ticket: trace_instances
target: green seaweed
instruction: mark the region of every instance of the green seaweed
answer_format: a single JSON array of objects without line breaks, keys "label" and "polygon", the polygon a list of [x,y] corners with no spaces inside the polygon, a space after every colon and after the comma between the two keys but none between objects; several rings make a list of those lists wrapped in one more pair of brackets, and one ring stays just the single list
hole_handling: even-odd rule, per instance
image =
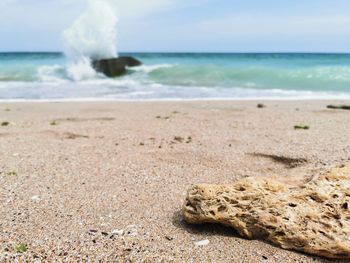
[{"label": "green seaweed", "polygon": [[6,174],[9,176],[17,176],[18,175],[17,172],[13,171],[11,171]]},{"label": "green seaweed", "polygon": [[300,125],[295,125],[294,128],[296,130],[309,130],[310,128],[310,126],[302,124],[298,124]]},{"label": "green seaweed", "polygon": [[57,123],[54,119],[54,121],[51,121],[50,124],[51,126],[55,126],[58,125],[58,121]]},{"label": "green seaweed", "polygon": [[5,122],[1,122],[1,126],[4,126],[2,127],[7,126],[10,124],[8,121],[3,121]]},{"label": "green seaweed", "polygon": [[15,251],[18,253],[23,253],[27,252],[28,248],[27,249],[27,245],[23,244],[19,244],[15,247]]},{"label": "green seaweed", "polygon": [[170,119],[170,116],[166,116],[164,117],[160,116],[156,116],[157,119],[162,119],[166,120]]}]

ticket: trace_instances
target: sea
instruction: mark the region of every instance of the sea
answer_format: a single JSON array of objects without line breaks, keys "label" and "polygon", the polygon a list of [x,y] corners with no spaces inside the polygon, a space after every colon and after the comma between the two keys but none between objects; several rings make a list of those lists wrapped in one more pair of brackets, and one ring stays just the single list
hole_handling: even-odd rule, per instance
[{"label": "sea", "polygon": [[119,56],[132,56],[142,61],[143,65],[138,67],[130,68],[125,76],[114,78],[109,78],[93,70],[88,59],[80,63],[73,62],[62,53],[57,53],[37,52],[39,53],[0,53],[0,101],[62,101],[109,100],[181,100],[248,99],[350,99],[350,54],[274,53],[120,53]]}]

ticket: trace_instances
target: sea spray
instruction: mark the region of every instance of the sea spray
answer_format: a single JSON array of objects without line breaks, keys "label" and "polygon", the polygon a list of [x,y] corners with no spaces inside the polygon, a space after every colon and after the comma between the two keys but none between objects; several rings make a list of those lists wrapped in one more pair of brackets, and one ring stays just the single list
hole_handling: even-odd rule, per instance
[{"label": "sea spray", "polygon": [[65,53],[70,59],[77,60],[87,57],[91,59],[102,59],[115,57],[118,55],[116,44],[118,18],[111,4],[106,0],[89,0],[87,10],[75,21],[71,27],[64,31],[63,36]]},{"label": "sea spray", "polygon": [[66,70],[67,76],[71,79],[78,81],[97,78],[99,77],[99,74],[95,71],[91,65],[91,62],[89,58],[83,57],[78,61],[69,65]]},{"label": "sea spray", "polygon": [[118,18],[111,2],[113,0],[88,0],[88,6],[85,12],[74,22],[72,26],[63,32],[63,41],[65,53],[72,63],[67,69],[67,73],[70,78],[77,81],[89,78],[95,78],[97,73],[91,68],[91,60],[110,58],[117,57],[118,55],[116,43],[117,41],[117,28]]}]

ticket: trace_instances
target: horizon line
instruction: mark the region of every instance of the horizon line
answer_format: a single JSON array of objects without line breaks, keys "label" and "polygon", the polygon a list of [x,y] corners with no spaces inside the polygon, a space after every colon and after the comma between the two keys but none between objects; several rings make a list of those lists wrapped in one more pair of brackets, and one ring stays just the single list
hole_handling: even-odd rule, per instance
[{"label": "horizon line", "polygon": [[[119,54],[121,53],[125,53],[148,54],[182,54],[186,53],[197,54],[341,54],[345,55],[349,54],[350,56],[350,51],[345,52],[335,51],[120,51]],[[35,53],[56,54],[64,54],[64,51],[0,51],[0,54],[31,54]]]}]

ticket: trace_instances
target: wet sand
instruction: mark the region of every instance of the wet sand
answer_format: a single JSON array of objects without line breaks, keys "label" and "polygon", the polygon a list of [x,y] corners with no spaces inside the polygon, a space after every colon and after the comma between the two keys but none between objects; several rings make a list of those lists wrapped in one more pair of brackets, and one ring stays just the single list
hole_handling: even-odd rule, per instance
[{"label": "wet sand", "polygon": [[[302,184],[331,167],[350,162],[350,111],[325,109],[328,103],[345,104],[350,102],[305,101],[199,101],[195,102],[79,102],[49,103],[0,103],[0,261],[19,259],[49,261],[157,262],[328,262],[327,260],[277,248],[261,241],[241,239],[234,230],[215,225],[191,226],[184,223],[180,213],[187,189],[194,183],[229,183],[248,176],[271,176],[293,184]],[[295,130],[294,125],[309,125],[310,130]],[[196,241],[209,240],[209,245],[197,246]],[[259,102],[266,104],[266,108],[257,108]]]}]

